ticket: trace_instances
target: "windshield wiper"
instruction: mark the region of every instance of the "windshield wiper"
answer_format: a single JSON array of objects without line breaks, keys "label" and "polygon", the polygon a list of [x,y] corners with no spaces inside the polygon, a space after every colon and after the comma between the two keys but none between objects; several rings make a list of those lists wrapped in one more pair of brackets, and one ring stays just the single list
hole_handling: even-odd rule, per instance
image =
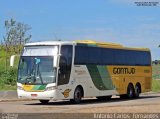
[{"label": "windshield wiper", "polygon": [[[40,79],[42,84],[44,84],[42,78],[41,73],[39,69],[39,66],[40,60],[39,60],[36,58],[35,57],[36,61],[34,63],[30,73],[28,75],[24,80],[25,80],[25,84],[31,83],[35,83],[38,77],[40,78],[38,79]],[[31,80],[28,80],[29,79]]]},{"label": "windshield wiper", "polygon": [[[28,76],[25,78],[25,84],[28,84],[29,82],[28,79],[33,79],[34,82],[36,78],[35,78],[35,72],[34,71],[35,70],[35,63],[33,65],[32,69],[31,69],[31,72],[28,74]],[[33,72],[34,72],[34,73]],[[33,75],[32,75],[33,74]],[[33,78],[34,78],[34,79]]]},{"label": "windshield wiper", "polygon": [[43,81],[40,70],[39,69],[39,63],[38,66],[38,70],[37,68],[39,76],[42,83],[43,85]]}]

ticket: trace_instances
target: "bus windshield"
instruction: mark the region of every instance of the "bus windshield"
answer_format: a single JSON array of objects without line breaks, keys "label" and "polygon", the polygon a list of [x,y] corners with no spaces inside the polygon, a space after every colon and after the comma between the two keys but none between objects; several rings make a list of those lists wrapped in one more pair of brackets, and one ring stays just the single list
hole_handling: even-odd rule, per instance
[{"label": "bus windshield", "polygon": [[57,68],[53,67],[53,60],[54,62],[53,56],[21,56],[19,64],[18,77],[18,82],[24,84],[42,84],[55,83],[56,79],[56,69]]}]

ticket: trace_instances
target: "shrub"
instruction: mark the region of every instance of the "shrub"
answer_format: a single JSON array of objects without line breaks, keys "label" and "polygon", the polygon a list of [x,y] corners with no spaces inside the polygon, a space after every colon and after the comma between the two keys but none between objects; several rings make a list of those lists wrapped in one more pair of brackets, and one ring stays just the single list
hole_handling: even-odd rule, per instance
[{"label": "shrub", "polygon": [[1,84],[2,86],[2,84],[7,85],[13,85],[11,86],[16,85],[17,73],[17,68],[11,68],[9,69],[7,70],[9,71],[4,71],[0,72],[0,76],[1,82],[0,80]]}]

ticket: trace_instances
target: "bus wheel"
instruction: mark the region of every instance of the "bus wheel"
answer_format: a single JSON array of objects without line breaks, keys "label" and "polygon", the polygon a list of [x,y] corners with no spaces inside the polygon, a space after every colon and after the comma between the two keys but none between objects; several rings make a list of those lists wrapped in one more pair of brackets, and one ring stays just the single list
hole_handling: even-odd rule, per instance
[{"label": "bus wheel", "polygon": [[69,100],[73,103],[78,104],[81,102],[82,96],[82,91],[80,87],[77,87],[75,90],[74,95],[74,99]]},{"label": "bus wheel", "polygon": [[134,96],[134,88],[132,84],[129,84],[127,90],[127,97],[129,98],[133,98]]},{"label": "bus wheel", "polygon": [[49,100],[38,100],[43,104],[48,104]]},{"label": "bus wheel", "polygon": [[135,93],[134,94],[135,98],[138,98],[141,91],[140,86],[141,85],[136,85],[135,88]]}]

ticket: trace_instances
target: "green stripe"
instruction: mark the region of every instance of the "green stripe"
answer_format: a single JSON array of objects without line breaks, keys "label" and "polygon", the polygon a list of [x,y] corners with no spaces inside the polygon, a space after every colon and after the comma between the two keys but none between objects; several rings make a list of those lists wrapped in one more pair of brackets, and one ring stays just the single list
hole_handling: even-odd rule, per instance
[{"label": "green stripe", "polygon": [[35,86],[31,89],[34,90],[44,90],[46,86],[47,85],[33,85]]},{"label": "green stripe", "polygon": [[96,88],[100,90],[106,90],[106,88],[102,80],[97,67],[96,65],[87,65],[87,68],[89,72],[93,82]]},{"label": "green stripe", "polygon": [[97,66],[98,69],[103,83],[104,84],[106,89],[109,90],[115,89],[114,88],[110,75],[106,66]]},{"label": "green stripe", "polygon": [[93,82],[96,88],[100,90],[113,90],[114,88],[113,81],[112,83],[111,77],[106,66],[89,65],[87,65],[87,68],[89,72]]},{"label": "green stripe", "polygon": [[39,90],[44,90],[46,86],[47,85],[41,85],[39,88]]},{"label": "green stripe", "polygon": [[32,89],[33,90],[38,90],[40,86],[41,85],[34,85]]}]

